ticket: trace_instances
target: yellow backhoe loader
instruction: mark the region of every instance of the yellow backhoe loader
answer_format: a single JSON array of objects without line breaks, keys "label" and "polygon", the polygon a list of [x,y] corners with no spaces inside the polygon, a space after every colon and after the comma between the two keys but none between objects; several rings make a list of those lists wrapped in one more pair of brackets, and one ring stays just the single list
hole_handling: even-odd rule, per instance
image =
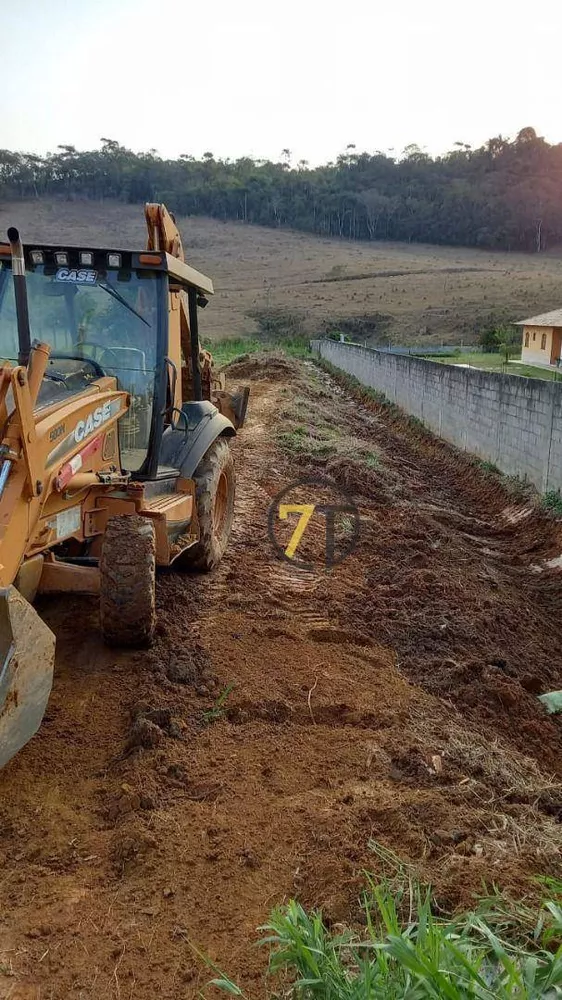
[{"label": "yellow backhoe loader", "polygon": [[23,246],[16,228],[8,230],[8,243],[0,243],[0,519],[0,767],[37,732],[52,688],[55,637],[30,604],[37,593],[72,592],[99,594],[102,634],[109,644],[132,646],[150,645],[155,627],[155,572],[157,565],[212,570],[226,549],[232,521],[235,479],[229,439],[244,421],[249,389],[229,395],[198,338],[198,310],[213,292],[212,281],[186,263],[178,229],[164,205],[146,205],[148,248],[139,251],[34,244]]}]

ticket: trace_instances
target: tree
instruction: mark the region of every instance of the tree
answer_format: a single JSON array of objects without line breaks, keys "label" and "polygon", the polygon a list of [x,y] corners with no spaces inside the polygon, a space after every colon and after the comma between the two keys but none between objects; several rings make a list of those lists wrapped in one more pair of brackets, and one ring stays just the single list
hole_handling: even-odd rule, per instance
[{"label": "tree", "polygon": [[519,354],[521,349],[521,336],[514,326],[500,326],[496,331],[497,343],[497,348],[502,355],[505,363],[507,365],[511,357],[515,354]]},{"label": "tree", "polygon": [[416,144],[407,145],[401,157],[395,158],[392,151],[369,154],[349,143],[335,161],[313,168],[303,158],[293,167],[291,149],[283,148],[279,161],[218,158],[208,150],[199,159],[186,152],[175,159],[163,159],[155,149],[137,153],[121,145],[115,138],[102,137],[99,149],[80,151],[72,144],[63,144],[44,156],[0,149],[0,198],[49,196],[111,198],[133,203],[166,198],[177,212],[243,220],[249,223],[293,227],[305,231],[351,239],[395,239],[540,252],[562,242],[562,144],[550,145],[528,125],[511,141],[498,134],[477,150],[458,140],[444,156],[430,157]]},{"label": "tree", "polygon": [[478,339],[478,343],[483,349],[485,353],[493,353],[498,350],[500,342],[498,332],[495,327],[491,327],[482,331]]}]

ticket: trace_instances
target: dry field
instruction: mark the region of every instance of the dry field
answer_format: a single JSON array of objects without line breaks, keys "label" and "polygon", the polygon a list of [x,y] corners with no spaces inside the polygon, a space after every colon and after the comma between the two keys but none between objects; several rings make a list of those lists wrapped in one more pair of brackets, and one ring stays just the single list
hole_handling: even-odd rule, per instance
[{"label": "dry field", "polygon": [[[549,255],[537,256],[399,243],[353,243],[200,218],[180,219],[189,261],[214,277],[217,295],[201,319],[202,331],[212,338],[249,335],[258,329],[252,311],[274,309],[297,314],[302,331],[312,333],[337,327],[369,341],[471,343],[479,329],[502,316],[512,321],[561,306],[560,259]],[[0,233],[10,224],[18,225],[27,240],[132,246],[145,243],[142,207],[110,203],[29,201],[0,205]]]}]

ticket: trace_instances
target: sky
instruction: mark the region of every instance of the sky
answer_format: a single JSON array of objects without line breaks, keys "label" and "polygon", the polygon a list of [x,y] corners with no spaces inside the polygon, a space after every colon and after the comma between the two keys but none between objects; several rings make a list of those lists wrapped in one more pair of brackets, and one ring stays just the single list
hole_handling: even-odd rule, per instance
[{"label": "sky", "polygon": [[433,155],[448,151],[457,141],[478,145],[496,134],[511,137],[530,124],[550,142],[562,142],[561,80],[557,48],[562,24],[560,0],[274,0],[67,0],[0,0],[1,75],[0,80],[0,147],[43,153],[69,143],[80,149],[96,148],[104,136],[135,150],[156,149],[163,157],[211,152],[218,157],[249,156],[279,160],[283,149],[290,149],[293,164],[303,159],[315,165],[332,160],[351,143],[360,151],[400,153],[411,142]]}]

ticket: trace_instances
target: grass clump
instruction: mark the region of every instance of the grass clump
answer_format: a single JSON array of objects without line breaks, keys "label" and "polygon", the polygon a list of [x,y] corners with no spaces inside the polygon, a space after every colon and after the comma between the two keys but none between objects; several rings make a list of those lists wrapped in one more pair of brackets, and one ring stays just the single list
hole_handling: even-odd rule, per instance
[{"label": "grass clump", "polygon": [[215,701],[212,707],[203,713],[202,720],[205,726],[222,719],[226,711],[226,703],[231,693],[234,688],[234,684],[230,683],[223,690]]},{"label": "grass clump", "polygon": [[249,338],[237,337],[235,338],[225,338],[218,340],[214,340],[206,339],[202,341],[202,346],[212,354],[215,364],[220,367],[233,361],[241,355],[252,353],[260,349],[262,345],[256,338]]},{"label": "grass clump", "polygon": [[[271,947],[270,971],[285,972],[295,977],[292,988],[294,997],[342,1000],[365,1000],[372,997],[410,1000],[483,998],[531,1000],[562,996],[562,946],[555,947],[556,938],[562,931],[562,910],[557,902],[549,901],[538,917],[532,938],[525,929],[522,943],[517,939],[516,926],[509,926],[510,936],[500,936],[495,926],[494,900],[461,917],[444,919],[435,913],[430,890],[414,885],[408,901],[403,893],[393,894],[386,885],[371,882],[364,906],[366,933],[359,936],[348,930],[336,935],[326,927],[319,912],[307,913],[295,900],[272,914],[265,940]],[[403,915],[405,901],[411,906],[408,916]]]},{"label": "grass clump", "polygon": [[292,357],[305,357],[310,355],[310,340],[308,336],[300,335],[296,335],[284,339],[281,343],[276,345],[280,349]]},{"label": "grass clump", "polygon": [[302,425],[297,425],[282,431],[277,436],[277,440],[283,449],[291,454],[304,457],[319,458],[327,458],[335,454],[337,450],[337,444],[328,433],[315,428],[313,432]]},{"label": "grass clump", "polygon": [[522,363],[518,360],[506,360],[505,353],[491,352],[459,352],[454,354],[425,355],[426,359],[446,364],[467,365],[471,367],[541,380],[560,381],[562,375],[556,368],[544,368],[537,365],[530,365]]},{"label": "grass clump", "polygon": [[541,505],[543,509],[557,515],[562,515],[562,497],[559,491],[555,490],[549,490],[541,497]]},{"label": "grass clump", "polygon": [[[307,911],[295,900],[273,911],[261,942],[270,948],[269,972],[277,977],[275,990],[269,995],[291,997],[300,1000],[432,1000],[516,1000],[551,1000],[562,995],[562,882],[551,879],[544,883],[549,897],[539,908],[513,902],[497,893],[480,899],[473,910],[447,918],[439,913],[430,888],[419,883],[408,868],[401,865],[392,876],[377,881],[367,876],[361,932],[338,925],[330,930],[319,911]],[[213,985],[240,997],[240,989],[224,976],[213,981]]]},{"label": "grass clump", "polygon": [[475,458],[473,463],[482,473],[488,474],[501,475],[499,468],[493,462],[479,459],[480,458]]},{"label": "grass clump", "polygon": [[242,356],[260,351],[266,352],[280,351],[290,357],[304,358],[310,354],[309,337],[303,334],[292,334],[282,337],[274,334],[264,334],[252,337],[242,337],[224,338],[213,340],[208,338],[202,341],[202,346],[212,354],[215,364],[219,367],[228,364]]}]

